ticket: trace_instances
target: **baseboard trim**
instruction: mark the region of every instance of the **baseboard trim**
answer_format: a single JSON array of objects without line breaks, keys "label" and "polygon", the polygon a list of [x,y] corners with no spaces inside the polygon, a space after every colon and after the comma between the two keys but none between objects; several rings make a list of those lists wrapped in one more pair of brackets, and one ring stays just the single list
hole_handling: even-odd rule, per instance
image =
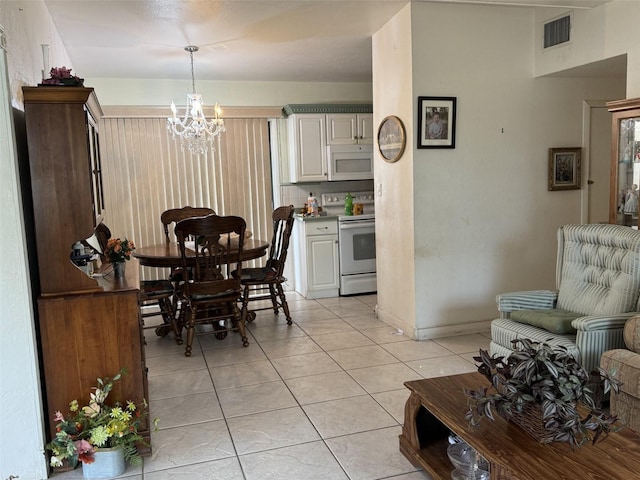
[{"label": "baseboard trim", "polygon": [[491,320],[445,326],[418,328],[408,323],[388,312],[378,308],[377,313],[378,319],[394,328],[403,330],[404,334],[415,340],[424,340],[459,335],[477,333],[482,333],[490,331]]},{"label": "baseboard trim", "polygon": [[482,333],[490,331],[491,320],[487,320],[483,321],[463,324],[458,324],[449,326],[433,327],[418,329],[416,335],[417,339],[422,340],[459,335],[477,333]]}]

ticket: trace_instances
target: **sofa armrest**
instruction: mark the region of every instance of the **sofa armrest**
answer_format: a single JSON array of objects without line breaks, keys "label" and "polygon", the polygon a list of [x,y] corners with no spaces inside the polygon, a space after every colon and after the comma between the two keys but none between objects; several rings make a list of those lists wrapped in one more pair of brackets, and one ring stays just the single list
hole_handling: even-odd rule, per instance
[{"label": "sofa armrest", "polygon": [[635,353],[640,353],[640,315],[635,315],[626,322],[624,328],[624,340],[626,348],[631,351]]},{"label": "sofa armrest", "polygon": [[581,317],[573,320],[572,325],[577,331],[592,331],[615,330],[621,330],[624,328],[626,321],[639,314],[636,312],[625,313],[612,315],[590,316]]},{"label": "sofa armrest", "polygon": [[557,292],[546,290],[534,290],[532,291],[524,291],[503,293],[496,296],[496,301],[501,318],[509,318],[509,313],[518,310],[547,309],[554,309],[557,298]]},{"label": "sofa armrest", "polygon": [[581,362],[587,371],[591,371],[597,369],[600,364],[600,358],[605,351],[622,348],[624,348],[624,344],[623,333],[625,324],[629,318],[637,315],[637,311],[623,314],[596,316],[586,316],[575,319],[571,324],[577,331],[576,338],[576,342],[581,358]]}]

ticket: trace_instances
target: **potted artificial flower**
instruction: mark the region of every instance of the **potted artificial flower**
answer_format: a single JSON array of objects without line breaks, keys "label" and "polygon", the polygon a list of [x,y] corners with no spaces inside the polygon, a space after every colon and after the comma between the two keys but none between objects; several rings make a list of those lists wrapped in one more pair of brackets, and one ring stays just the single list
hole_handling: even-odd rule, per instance
[{"label": "potted artificial flower", "polygon": [[122,240],[119,238],[112,238],[108,240],[103,256],[113,265],[114,273],[116,277],[123,277],[125,271],[124,267],[126,261],[130,260],[132,252],[136,249],[133,241],[126,238]]},{"label": "potted artificial flower", "polygon": [[563,346],[554,346],[526,339],[513,340],[515,350],[508,358],[489,356],[488,351],[480,350],[480,355],[473,358],[478,364],[478,371],[489,380],[490,386],[474,390],[466,389],[469,407],[466,417],[474,428],[485,416],[494,421],[493,411],[516,424],[541,443],[568,442],[573,448],[590,441],[595,443],[620,427],[615,417],[602,410],[601,404],[609,390],[618,391],[620,383],[601,369],[589,373]]},{"label": "potted artificial flower", "polygon": [[68,69],[64,67],[55,67],[51,68],[50,73],[50,78],[42,80],[42,85],[75,86],[82,87],[85,80],[77,76],[71,74],[72,69]]},{"label": "potted artificial flower", "polygon": [[[74,469],[80,461],[83,465],[83,477],[88,478],[109,478],[123,474],[125,467],[125,460],[134,465],[140,465],[142,461],[137,449],[137,445],[147,445],[139,431],[148,415],[146,400],[140,406],[129,400],[124,406],[119,403],[109,406],[105,402],[114,382],[120,379],[125,370],[123,369],[112,378],[97,379],[98,386],[93,388],[88,405],[81,407],[76,399],[69,403],[69,413],[66,417],[59,411],[55,412],[54,420],[58,422],[56,426],[56,437],[45,447],[51,451],[50,466],[61,467],[65,461]],[[154,425],[158,422],[154,418]]]}]

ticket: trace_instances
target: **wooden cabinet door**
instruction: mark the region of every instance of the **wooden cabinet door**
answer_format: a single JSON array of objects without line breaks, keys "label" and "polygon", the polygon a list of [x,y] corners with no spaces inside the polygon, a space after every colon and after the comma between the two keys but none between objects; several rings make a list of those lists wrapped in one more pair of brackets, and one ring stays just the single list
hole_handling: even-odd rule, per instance
[{"label": "wooden cabinet door", "polygon": [[127,372],[115,385],[109,396],[110,402],[133,400],[136,404],[148,399],[147,384],[140,325],[138,302],[138,292],[134,291],[110,294],[78,295],[54,298],[40,298],[38,302],[39,319],[46,393],[46,406],[51,436],[55,435],[55,423],[52,418],[55,411],[68,412],[68,403],[76,398],[82,405],[87,404],[92,387],[97,385],[96,378],[111,377],[125,367]]},{"label": "wooden cabinet door", "polygon": [[[42,295],[100,290],[95,281],[71,263],[70,256],[73,243],[92,236],[96,223],[96,208],[94,204],[92,153],[97,153],[97,142],[94,137],[95,123],[102,114],[93,89],[77,87],[23,87],[33,206],[33,211],[40,282],[40,291]],[[93,124],[88,123],[90,118],[95,119]]]}]

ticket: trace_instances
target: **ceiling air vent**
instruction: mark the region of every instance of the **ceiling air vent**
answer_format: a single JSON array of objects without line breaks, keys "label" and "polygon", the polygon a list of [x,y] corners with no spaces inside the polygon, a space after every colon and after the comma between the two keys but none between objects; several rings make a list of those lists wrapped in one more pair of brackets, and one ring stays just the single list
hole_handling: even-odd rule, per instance
[{"label": "ceiling air vent", "polygon": [[567,15],[548,22],[544,24],[544,48],[548,48],[570,41],[571,15]]}]

